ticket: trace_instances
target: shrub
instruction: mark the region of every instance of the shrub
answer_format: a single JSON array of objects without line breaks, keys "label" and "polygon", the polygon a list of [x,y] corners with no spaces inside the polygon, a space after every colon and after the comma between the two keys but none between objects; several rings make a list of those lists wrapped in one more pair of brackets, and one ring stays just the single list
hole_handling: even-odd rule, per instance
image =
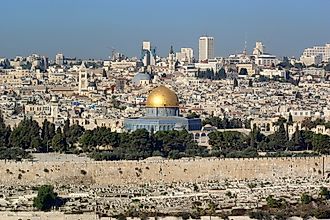
[{"label": "shrub", "polygon": [[57,195],[54,191],[54,190],[53,186],[49,185],[43,185],[38,189],[38,193],[36,198],[34,198],[33,202],[33,206],[42,211],[47,211],[51,209],[52,207],[56,206]]},{"label": "shrub", "polygon": [[330,197],[330,193],[328,189],[329,188],[323,187],[322,188],[321,186],[319,195],[326,199],[329,199]]},{"label": "shrub", "polygon": [[252,219],[259,219],[266,220],[270,220],[272,219],[270,214],[268,212],[260,211],[254,211],[256,212],[251,212],[249,213],[249,217]]},{"label": "shrub", "polygon": [[286,202],[282,200],[284,199],[276,199],[272,196],[274,195],[271,195],[267,197],[266,200],[268,207],[273,208],[280,208],[286,205],[285,204],[284,202]]},{"label": "shrub", "polygon": [[305,193],[304,192],[301,196],[301,203],[304,204],[308,204],[312,201],[312,197],[309,195]]}]

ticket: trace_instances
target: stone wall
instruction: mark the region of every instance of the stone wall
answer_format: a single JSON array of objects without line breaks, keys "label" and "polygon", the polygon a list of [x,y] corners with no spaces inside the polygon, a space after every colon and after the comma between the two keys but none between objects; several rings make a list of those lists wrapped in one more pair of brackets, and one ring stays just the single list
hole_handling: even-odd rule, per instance
[{"label": "stone wall", "polygon": [[198,182],[214,180],[224,181],[225,180],[264,179],[306,177],[309,178],[320,178],[327,177],[330,166],[330,157],[325,156],[323,157],[287,158],[221,159],[210,158],[196,159],[166,160],[121,161],[83,162],[12,162],[0,161],[0,185],[24,185],[57,184],[96,185],[100,186],[111,185],[136,184],[170,182]]},{"label": "stone wall", "polygon": [[[82,220],[117,220],[116,218],[110,217],[100,217],[97,215],[92,213],[74,214],[66,214],[58,212],[0,212],[0,219],[13,220],[31,220],[29,219],[38,220],[73,220],[77,219]],[[165,217],[151,217],[145,218],[148,220],[183,220],[183,217],[167,216]],[[201,215],[200,220],[221,220],[223,219],[217,216],[202,216]],[[247,216],[231,216],[230,219],[235,220],[248,220],[251,219]],[[125,219],[130,220],[141,220],[143,219],[139,218],[128,217]]]}]

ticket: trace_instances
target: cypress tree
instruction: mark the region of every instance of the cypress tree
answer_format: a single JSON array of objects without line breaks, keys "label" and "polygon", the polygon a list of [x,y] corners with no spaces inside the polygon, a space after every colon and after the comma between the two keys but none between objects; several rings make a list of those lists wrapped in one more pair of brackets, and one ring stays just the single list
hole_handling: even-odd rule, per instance
[{"label": "cypress tree", "polygon": [[63,129],[63,134],[66,138],[68,136],[70,128],[70,122],[68,118],[65,122]]},{"label": "cypress tree", "polygon": [[235,78],[234,77],[233,84],[233,88],[239,87],[238,86],[238,80]]}]

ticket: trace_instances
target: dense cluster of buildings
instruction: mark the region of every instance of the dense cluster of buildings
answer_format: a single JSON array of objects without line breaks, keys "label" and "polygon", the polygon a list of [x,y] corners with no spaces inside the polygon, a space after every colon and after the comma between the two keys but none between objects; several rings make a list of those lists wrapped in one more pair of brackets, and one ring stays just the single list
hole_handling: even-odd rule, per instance
[{"label": "dense cluster of buildings", "polygon": [[[145,128],[151,131],[179,129],[196,130],[202,129],[201,122],[204,118],[213,116],[233,118],[238,118],[256,125],[264,132],[274,132],[276,128],[276,119],[292,115],[296,127],[305,118],[314,118],[330,119],[329,91],[330,73],[326,66],[329,61],[329,43],[322,47],[307,48],[299,60],[292,58],[280,58],[267,52],[262,42],[257,42],[251,55],[245,48],[242,53],[231,55],[227,57],[216,57],[214,51],[214,37],[202,36],[199,40],[198,61],[192,48],[184,47],[177,52],[171,47],[167,57],[158,56],[155,48],[148,40],[142,43],[141,58],[128,58],[119,53],[113,53],[110,60],[82,60],[67,57],[58,53],[53,61],[44,56],[33,54],[27,57],[18,56],[12,59],[0,58],[0,105],[6,122],[12,126],[17,125],[25,116],[29,116],[41,123],[46,119],[61,127],[66,119],[90,130],[99,126],[109,127],[114,131],[119,132]],[[220,72],[224,73],[221,78],[201,77],[199,73],[204,72],[215,74]],[[200,119],[188,119],[192,113],[200,114]],[[330,130],[322,127],[317,131],[328,134]],[[161,88],[155,96],[148,95]],[[173,98],[168,100],[168,95]]]},{"label": "dense cluster of buildings", "polygon": [[309,59],[315,60],[315,63],[313,64],[319,64],[322,62],[329,62],[330,56],[330,44],[326,44],[323,46],[315,46],[310,48],[306,48],[303,53],[301,57],[302,60]]},{"label": "dense cluster of buildings", "polygon": [[[151,132],[186,129],[191,133],[195,141],[201,145],[208,145],[208,133],[215,130],[224,131],[208,124],[203,126],[202,119],[216,117],[241,120],[243,127],[235,130],[247,134],[256,126],[266,135],[274,133],[278,128],[278,119],[282,117],[287,119],[292,118],[292,123],[285,128],[291,137],[297,128],[304,129],[302,122],[306,119],[323,119],[330,122],[330,84],[329,43],[322,47],[306,48],[299,60],[292,58],[280,58],[267,52],[262,42],[257,42],[251,55],[246,48],[241,53],[223,57],[216,57],[214,50],[214,37],[202,36],[199,40],[198,57],[192,48],[184,47],[177,51],[171,46],[167,57],[160,57],[151,42],[145,41],[142,45],[140,58],[129,58],[122,54],[113,52],[110,60],[82,60],[67,57],[61,53],[56,55],[54,60],[35,54],[26,57],[18,56],[12,59],[0,58],[0,108],[6,124],[13,127],[26,117],[31,117],[41,125],[45,119],[60,127],[69,119],[71,124],[78,124],[87,129],[93,129],[97,127],[107,127],[116,132],[129,132],[139,129],[146,129]],[[268,157],[256,162],[257,166],[247,166],[255,163],[251,160],[219,159],[217,166],[202,168],[201,164],[206,165],[212,164],[212,159],[199,160],[194,158],[191,166],[183,159],[173,166],[173,170],[169,168],[170,161],[159,160],[160,168],[156,169],[156,161],[150,158],[141,162],[137,161],[129,162],[129,166],[125,168],[125,162],[115,162],[110,166],[96,162],[97,169],[85,171],[95,163],[83,157],[63,155],[57,158],[65,157],[64,161],[55,161],[56,165],[48,170],[36,153],[34,162],[20,162],[20,166],[4,162],[3,176],[7,175],[0,190],[0,218],[13,219],[30,219],[29,215],[18,211],[31,212],[35,210],[32,205],[36,192],[35,187],[28,178],[37,179],[38,183],[47,177],[55,181],[56,172],[61,175],[71,174],[66,178],[58,178],[63,186],[56,184],[56,190],[66,201],[56,219],[63,219],[62,214],[79,212],[88,215],[94,212],[110,216],[133,209],[144,212],[156,212],[170,213],[177,210],[190,212],[196,209],[207,209],[214,204],[218,204],[213,208],[218,211],[249,210],[257,209],[267,205],[267,196],[274,195],[278,198],[283,198],[289,204],[298,204],[302,193],[318,195],[318,188],[327,184],[328,167],[327,158],[300,159],[300,165],[295,160],[279,158],[272,162]],[[316,133],[330,135],[330,128],[320,124],[311,130]],[[235,177],[231,181],[225,176],[233,173],[239,176],[250,175],[251,179],[239,180]],[[48,165],[58,157],[51,154],[45,154],[45,160]],[[95,175],[99,175],[98,181],[104,181],[107,185],[95,186]],[[45,213],[33,214],[35,219],[47,219]],[[21,169],[25,165],[42,168],[37,173],[29,168]],[[110,185],[108,177],[113,180],[119,179],[118,185]],[[126,183],[134,179],[138,178],[137,184],[133,186]],[[144,181],[141,176],[150,174],[150,181]],[[86,216],[86,219],[96,219],[96,215]],[[204,175],[207,181],[198,178]],[[285,163],[280,167],[276,162]],[[171,182],[163,182],[167,177]],[[146,166],[148,160],[152,166]]]}]

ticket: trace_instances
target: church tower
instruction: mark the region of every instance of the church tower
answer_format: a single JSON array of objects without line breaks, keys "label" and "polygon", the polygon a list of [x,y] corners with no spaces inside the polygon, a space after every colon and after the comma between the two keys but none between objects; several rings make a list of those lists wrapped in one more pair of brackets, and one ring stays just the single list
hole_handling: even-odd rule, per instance
[{"label": "church tower", "polygon": [[79,94],[81,94],[85,91],[87,90],[88,84],[88,77],[87,68],[84,62],[83,61],[80,67],[79,74],[79,91],[78,89]]}]

